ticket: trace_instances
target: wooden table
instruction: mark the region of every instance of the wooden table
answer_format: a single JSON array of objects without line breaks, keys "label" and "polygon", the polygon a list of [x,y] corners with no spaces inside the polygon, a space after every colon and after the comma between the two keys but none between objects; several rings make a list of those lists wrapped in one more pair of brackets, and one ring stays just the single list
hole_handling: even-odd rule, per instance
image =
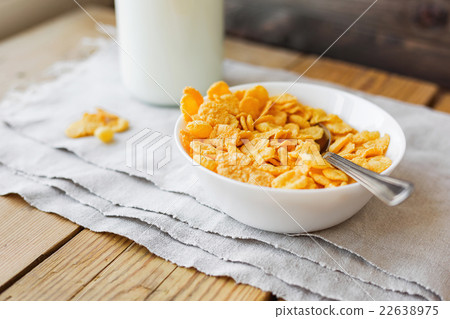
[{"label": "wooden table", "polygon": [[[144,248],[123,237],[107,233],[95,233],[53,214],[44,213],[30,206],[17,195],[0,196],[0,300],[247,300],[273,300],[273,295],[247,285],[237,284],[230,278],[208,276],[195,270],[179,267],[150,253]],[[68,14],[19,34],[0,43],[0,99],[10,86],[39,79],[39,74],[56,61],[73,57],[73,51],[83,36],[101,36],[92,20],[79,9]],[[450,95],[433,83],[426,82],[356,65],[323,58],[306,75],[310,77],[337,83],[356,89],[428,106],[450,113]],[[285,69],[301,73],[315,60],[314,56],[230,38],[225,41],[226,57],[258,65]],[[87,9],[100,23],[115,24],[114,11],[107,8],[91,7]]]}]

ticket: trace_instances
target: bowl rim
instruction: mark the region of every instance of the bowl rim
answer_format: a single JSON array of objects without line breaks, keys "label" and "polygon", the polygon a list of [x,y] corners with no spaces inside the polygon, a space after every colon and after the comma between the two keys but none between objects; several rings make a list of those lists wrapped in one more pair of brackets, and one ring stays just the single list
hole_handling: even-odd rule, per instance
[{"label": "bowl rim", "polygon": [[[389,175],[398,165],[401,161],[403,159],[406,147],[406,139],[402,128],[394,118],[380,107],[374,103],[364,98],[346,91],[324,85],[307,83],[294,83],[286,81],[262,81],[243,84],[230,87],[230,91],[234,91],[258,85],[261,85],[265,87],[269,90],[266,86],[275,85],[281,86],[286,85],[287,88],[291,89],[295,86],[300,86],[298,85],[313,87],[333,91],[337,93],[352,96],[350,97],[360,99],[370,104],[385,117],[390,118],[399,129],[401,144],[400,154],[396,162],[392,161],[391,166],[381,173],[383,175]],[[332,188],[310,189],[288,189],[278,188],[256,185],[235,180],[211,171],[199,164],[197,165],[193,165],[204,172],[226,182],[229,182],[238,186],[256,190],[261,188],[266,191],[277,193],[290,194],[288,193],[303,194],[313,194],[342,191],[346,190],[350,191],[362,187],[360,183],[356,181],[355,183]],[[187,160],[192,163],[193,159],[189,155],[184,149],[180,141],[180,128],[184,121],[183,115],[181,113],[176,122],[174,129],[174,139],[178,149]]]}]

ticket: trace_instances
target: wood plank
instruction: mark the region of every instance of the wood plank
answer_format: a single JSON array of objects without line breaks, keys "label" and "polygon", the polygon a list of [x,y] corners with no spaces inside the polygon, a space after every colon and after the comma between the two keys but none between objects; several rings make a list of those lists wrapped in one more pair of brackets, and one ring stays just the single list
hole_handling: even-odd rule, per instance
[{"label": "wood plank", "polygon": [[147,297],[147,300],[270,300],[271,294],[254,288],[250,286],[241,284],[237,285],[230,277],[212,277],[199,272],[192,268],[187,268],[177,267],[158,288]]},{"label": "wood plank", "polygon": [[377,90],[372,93],[393,98],[407,102],[422,105],[430,105],[439,90],[438,85],[433,83],[414,79],[392,74],[384,84]]},{"label": "wood plank", "polygon": [[[284,44],[294,37],[316,37],[326,31],[336,38],[340,29],[348,26],[366,9],[375,1],[371,0],[348,0],[344,1],[328,0],[285,0],[281,1],[273,0],[227,0],[225,6],[227,14],[228,30],[233,31],[243,36],[252,36],[260,38],[261,42],[268,41],[277,42],[279,46]],[[355,25],[354,33],[363,33],[368,36],[374,33],[381,34],[387,34],[400,39],[408,38],[415,39],[438,46],[445,44],[450,44],[450,31],[447,27],[447,17],[450,10],[450,4],[446,1],[436,1],[410,0],[407,7],[402,0],[393,0],[391,1],[380,1],[369,10],[360,24]],[[314,19],[316,29],[309,29],[297,30],[297,34],[286,35],[286,33],[301,25],[305,26]],[[323,23],[327,23],[328,28],[324,30],[316,30]],[[292,16],[302,20],[293,21]],[[300,42],[296,45],[306,45]],[[305,46],[303,50],[309,49]],[[272,36],[277,35],[278,39]]]},{"label": "wood plank", "polygon": [[166,261],[153,254],[149,253],[147,249],[134,243],[106,268],[72,298],[74,300],[143,300],[155,290],[177,267],[175,264]]},{"label": "wood plank", "polygon": [[345,86],[356,88],[354,84],[356,82],[361,83],[358,85],[363,85],[362,77],[368,70],[364,67],[323,57],[313,65],[318,56],[309,55],[298,59],[297,63],[292,66],[291,70],[300,74],[306,72],[303,76],[331,82]]},{"label": "wood plank", "polygon": [[[405,77],[377,70],[346,62],[339,61],[328,58],[322,58],[307,71],[305,75],[307,77],[318,79],[335,83],[363,91],[370,93],[393,98],[412,103],[428,105],[431,102],[438,91],[438,86],[432,83]],[[301,74],[309,68],[316,58],[316,56],[306,56],[300,58],[291,70]]]},{"label": "wood plank", "polygon": [[[73,0],[42,0],[38,1],[18,0],[12,1],[0,1],[0,39],[4,38],[27,28],[29,28],[41,22],[70,10],[74,10],[77,6]],[[78,0],[79,3],[84,6],[95,3],[101,5],[113,6],[113,0]]]},{"label": "wood plank", "polygon": [[85,229],[48,258],[37,266],[0,295],[0,300],[69,300],[75,295],[87,284],[93,279],[109,264],[128,247],[133,243],[130,240],[123,237],[112,234],[104,233],[96,233]]},{"label": "wood plank", "polygon": [[278,68],[288,68],[300,57],[300,53],[290,50],[283,49],[278,47],[273,47],[263,44],[253,43],[243,40],[237,38],[227,37],[224,43],[225,57],[231,59],[256,65]]},{"label": "wood plank", "polygon": [[450,93],[445,93],[441,95],[440,96],[437,101],[433,107],[436,110],[448,113],[450,113]]},{"label": "wood plank", "polygon": [[247,285],[237,284],[230,277],[214,277],[203,274],[192,268],[179,267],[152,254],[144,247],[134,244],[115,260],[91,282],[82,289],[78,294],[74,296],[72,300],[204,300],[269,300],[271,294]]},{"label": "wood plank", "polygon": [[0,197],[0,269],[0,292],[4,290],[19,278],[50,255],[61,246],[83,229],[75,224],[54,214],[43,213],[29,205],[17,195],[9,195]]},{"label": "wood plank", "polygon": [[[336,44],[326,55],[333,58],[357,63],[435,82],[446,87],[450,87],[449,59],[450,53],[450,30],[449,26],[450,2],[443,0],[426,1],[420,0],[409,0],[406,6],[404,0],[393,0],[389,1],[378,1]],[[314,0],[229,0],[225,2],[227,33],[308,53],[320,54],[344,32],[374,1],[370,0]]]},{"label": "wood plank", "polygon": [[[26,85],[40,79],[42,73],[56,61],[76,58],[79,56],[73,54],[80,41],[84,37],[97,37],[102,35],[96,28],[95,23],[90,19],[79,9],[70,13],[48,21],[33,28],[25,31],[0,43],[0,68],[2,71],[0,74],[0,99],[11,88]],[[89,12],[95,19],[104,24],[115,24],[115,17],[112,9],[99,7],[89,7]]]}]

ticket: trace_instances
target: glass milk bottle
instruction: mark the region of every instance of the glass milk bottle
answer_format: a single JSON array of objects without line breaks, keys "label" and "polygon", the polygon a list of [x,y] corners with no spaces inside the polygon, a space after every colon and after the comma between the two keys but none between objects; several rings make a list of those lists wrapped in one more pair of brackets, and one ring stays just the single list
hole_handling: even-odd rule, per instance
[{"label": "glass milk bottle", "polygon": [[123,83],[132,95],[145,102],[161,105],[174,105],[178,103],[184,87],[189,86],[196,87],[203,95],[210,84],[220,79],[222,75],[223,45],[223,0],[115,0],[118,35],[120,47],[120,61]]}]

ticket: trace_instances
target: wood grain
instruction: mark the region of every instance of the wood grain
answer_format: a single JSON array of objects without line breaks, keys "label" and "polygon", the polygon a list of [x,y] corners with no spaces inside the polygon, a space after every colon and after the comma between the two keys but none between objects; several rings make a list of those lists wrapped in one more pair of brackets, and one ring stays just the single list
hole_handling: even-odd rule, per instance
[{"label": "wood grain", "polygon": [[435,110],[441,111],[443,112],[450,113],[450,93],[445,93],[441,95],[440,95],[436,102],[434,106],[433,106]]},{"label": "wood grain", "polygon": [[106,268],[98,276],[75,295],[72,300],[268,300],[272,295],[247,285],[238,285],[229,277],[210,277],[191,268],[179,267],[152,254],[145,248],[134,243]]},{"label": "wood grain", "polygon": [[[25,31],[0,43],[0,83],[0,99],[10,88],[23,86],[40,79],[42,73],[58,60],[62,60],[73,59],[79,55],[74,55],[82,37],[98,37],[103,35],[97,31],[95,23],[90,19],[80,10],[74,10],[73,12],[57,18],[50,20],[31,29]],[[115,17],[111,9],[99,7],[89,7],[88,10],[92,16],[101,23],[110,24],[115,24]]]},{"label": "wood grain", "polygon": [[276,68],[290,69],[291,65],[296,62],[297,58],[301,56],[298,52],[256,43],[249,44],[249,42],[241,39],[229,37],[225,39],[224,45],[225,55],[226,58],[257,65]]},{"label": "wood grain", "polygon": [[[365,65],[431,81],[450,88],[450,73],[446,70],[450,69],[450,2],[446,0],[409,0],[406,5],[405,0],[392,0],[388,1],[379,1],[364,14],[327,53],[327,56],[337,59],[359,63]],[[226,0],[226,27],[229,34],[284,47],[307,53],[321,54],[327,48],[375,1],[371,0],[314,0]]]},{"label": "wood grain", "polygon": [[[38,1],[18,0],[12,1],[0,1],[0,39],[4,38],[53,17],[70,10],[74,10],[77,6],[73,0],[42,0]],[[114,0],[77,0],[83,6],[93,3],[112,6]]]},{"label": "wood grain", "polygon": [[328,81],[370,93],[398,99],[407,102],[426,105],[430,103],[435,95],[438,91],[438,85],[428,82],[404,77],[346,62],[338,61],[324,57],[311,66],[317,58],[316,56],[305,56],[299,58],[297,63],[292,66],[292,70],[300,74],[308,70],[305,74],[306,77]]},{"label": "wood grain", "polygon": [[391,74],[386,82],[377,90],[372,93],[389,97],[411,103],[429,106],[439,89],[438,85],[433,83],[414,79],[392,74]]},{"label": "wood grain", "polygon": [[155,290],[177,267],[175,264],[166,261],[149,252],[145,247],[133,244],[106,268],[100,273],[87,285],[74,296],[72,300],[143,300]]},{"label": "wood grain", "polygon": [[81,227],[54,214],[49,214],[43,213],[29,205],[17,195],[0,196],[0,199],[0,282],[0,292],[6,289],[10,284],[18,279],[35,266],[45,259],[61,246],[82,230]]},{"label": "wood grain", "polygon": [[130,240],[120,236],[106,233],[96,233],[88,230],[84,230],[48,258],[42,262],[0,295],[0,300],[69,300],[75,295],[86,285],[92,280],[109,264],[132,243]]},{"label": "wood grain", "polygon": [[241,284],[237,285],[231,278],[225,277],[212,277],[199,272],[192,268],[177,267],[156,290],[151,293],[146,299],[149,300],[270,300],[271,294],[254,288],[250,286]]}]

